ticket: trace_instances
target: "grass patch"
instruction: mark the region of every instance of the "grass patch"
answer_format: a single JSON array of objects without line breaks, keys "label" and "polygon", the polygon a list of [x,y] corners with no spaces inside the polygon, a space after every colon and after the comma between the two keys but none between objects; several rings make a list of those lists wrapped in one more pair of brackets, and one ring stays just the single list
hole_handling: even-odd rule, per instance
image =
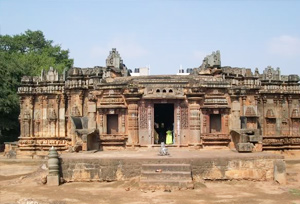
[{"label": "grass patch", "polygon": [[300,196],[300,189],[290,189],[289,192],[290,193],[293,195]]}]

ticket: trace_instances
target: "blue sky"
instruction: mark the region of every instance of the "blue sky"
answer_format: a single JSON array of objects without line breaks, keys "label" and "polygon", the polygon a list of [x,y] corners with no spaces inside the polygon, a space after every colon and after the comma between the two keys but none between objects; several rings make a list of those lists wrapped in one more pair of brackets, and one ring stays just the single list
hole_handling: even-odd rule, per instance
[{"label": "blue sky", "polygon": [[0,17],[1,35],[7,34],[12,35],[21,33],[28,29],[43,31],[47,39],[53,40],[55,44],[59,44],[65,49],[70,49],[70,56],[75,59],[74,66],[83,67],[104,66],[106,58],[111,48],[116,47],[128,68],[132,69],[149,65],[151,74],[175,74],[181,65],[185,68],[191,68],[200,66],[204,57],[213,51],[220,50],[222,66],[243,67],[254,69],[258,67],[260,72],[269,65],[275,68],[280,67],[283,74],[300,74],[300,1],[295,0],[282,1],[278,0],[274,1],[269,0],[259,1],[236,1],[173,0],[154,0],[150,1],[142,0],[138,1],[118,0],[105,1],[95,0],[54,0],[32,1],[0,0]]}]

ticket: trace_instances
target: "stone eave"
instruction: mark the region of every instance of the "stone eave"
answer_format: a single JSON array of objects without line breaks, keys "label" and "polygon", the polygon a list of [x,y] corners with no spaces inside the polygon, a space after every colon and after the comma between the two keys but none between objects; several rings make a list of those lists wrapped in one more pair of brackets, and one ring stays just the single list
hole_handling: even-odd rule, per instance
[{"label": "stone eave", "polygon": [[149,100],[154,99],[186,99],[186,97],[184,96],[175,96],[177,95],[172,96],[168,95],[170,96],[166,95],[156,95],[152,96],[144,96],[141,98],[146,99],[151,99]]}]

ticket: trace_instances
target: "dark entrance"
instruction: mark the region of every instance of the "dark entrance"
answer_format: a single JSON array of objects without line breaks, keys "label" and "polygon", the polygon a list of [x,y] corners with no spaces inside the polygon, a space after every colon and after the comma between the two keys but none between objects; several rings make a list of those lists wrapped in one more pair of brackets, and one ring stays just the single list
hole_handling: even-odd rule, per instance
[{"label": "dark entrance", "polygon": [[221,114],[211,114],[210,117],[210,133],[222,132],[221,131]]},{"label": "dark entrance", "polygon": [[[162,142],[166,143],[166,137],[167,131],[172,131],[172,136],[174,132],[173,130],[174,126],[174,104],[154,104],[154,142],[155,144],[159,144]],[[172,138],[172,142],[174,143],[173,136]]]},{"label": "dark entrance", "polygon": [[107,134],[114,134],[118,133],[118,115],[116,114],[110,114],[108,115],[107,116]]}]

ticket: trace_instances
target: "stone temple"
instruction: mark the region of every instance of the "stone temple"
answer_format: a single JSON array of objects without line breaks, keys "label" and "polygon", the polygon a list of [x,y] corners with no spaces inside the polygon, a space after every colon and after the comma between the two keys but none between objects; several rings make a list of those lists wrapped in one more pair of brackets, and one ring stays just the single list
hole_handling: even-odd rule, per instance
[{"label": "stone temple", "polygon": [[205,57],[201,66],[189,70],[190,75],[165,75],[131,76],[130,71],[123,63],[122,59],[116,49],[112,49],[107,59],[105,67],[97,66],[93,68],[80,68],[74,67],[66,71],[61,75],[51,67],[48,72],[43,70],[40,76],[31,77],[27,76],[22,78],[22,83],[18,90],[21,110],[20,115],[21,133],[18,143],[18,154],[27,155],[39,155],[48,154],[48,150],[53,146],[60,152],[121,149],[149,147],[159,147],[162,141],[169,147],[175,147],[199,149],[203,148],[220,147],[235,149],[240,152],[248,152],[268,150],[285,150],[300,149],[300,80],[298,75],[281,75],[279,68],[268,67],[260,74],[257,68],[253,73],[251,69],[242,68],[222,67],[219,50]]}]

